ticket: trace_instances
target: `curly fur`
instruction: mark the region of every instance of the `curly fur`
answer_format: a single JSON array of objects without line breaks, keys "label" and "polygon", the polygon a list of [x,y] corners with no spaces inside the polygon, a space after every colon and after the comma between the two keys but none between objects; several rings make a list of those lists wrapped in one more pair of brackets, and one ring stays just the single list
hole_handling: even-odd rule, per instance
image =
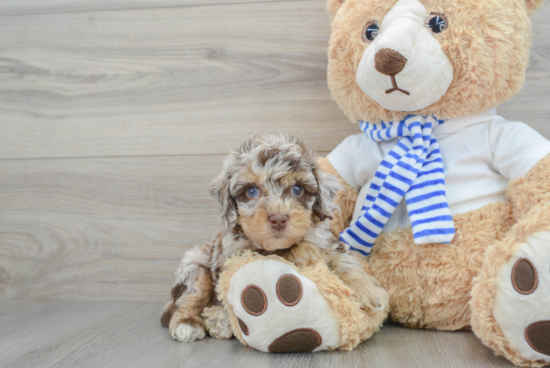
[{"label": "curly fur", "polygon": [[[317,277],[321,274],[331,279],[347,285],[341,292],[355,296],[357,306],[369,320],[365,332],[360,334],[356,330],[349,335],[363,339],[377,331],[387,313],[387,294],[372,277],[367,274],[358,260],[353,257],[339,244],[331,231],[329,222],[336,207],[333,200],[341,186],[335,177],[321,170],[314,152],[295,136],[254,136],[245,142],[241,148],[232,152],[226,160],[221,173],[212,184],[212,193],[220,205],[220,217],[226,228],[211,241],[195,247],[184,255],[177,272],[177,276],[171,297],[163,311],[160,323],[169,328],[172,336],[179,341],[190,341],[204,337],[207,330],[211,336],[218,338],[230,338],[228,314],[220,307],[214,288],[219,282],[220,274],[228,258],[247,252],[251,254],[275,254],[281,258],[306,267],[325,261],[333,273],[319,271],[311,275]],[[288,215],[288,223],[284,230],[273,230],[269,222],[269,215],[275,213]],[[262,194],[250,199],[245,192],[253,185]],[[298,184],[305,188],[302,196],[292,196],[291,189]],[[358,328],[356,322],[350,321],[347,329]],[[347,343],[346,347],[356,345],[360,340]],[[340,308],[339,301],[334,300],[334,305]],[[333,291],[336,296],[340,291]]]}]

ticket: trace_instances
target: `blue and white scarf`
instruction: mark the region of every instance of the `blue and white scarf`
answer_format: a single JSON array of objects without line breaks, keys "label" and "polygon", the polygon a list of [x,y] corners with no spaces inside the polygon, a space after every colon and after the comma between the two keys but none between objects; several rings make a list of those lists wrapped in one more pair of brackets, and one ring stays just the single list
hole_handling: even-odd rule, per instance
[{"label": "blue and white scarf", "polygon": [[416,244],[450,243],[455,235],[455,229],[446,196],[443,163],[438,143],[433,134],[433,128],[445,122],[432,116],[410,115],[401,121],[373,124],[362,121],[359,126],[369,138],[376,142],[387,141],[400,138],[396,145],[386,156],[379,165],[367,194],[362,213],[356,222],[340,234],[341,240],[350,245],[351,249],[368,255],[377,237],[401,201],[405,197],[408,212]]}]

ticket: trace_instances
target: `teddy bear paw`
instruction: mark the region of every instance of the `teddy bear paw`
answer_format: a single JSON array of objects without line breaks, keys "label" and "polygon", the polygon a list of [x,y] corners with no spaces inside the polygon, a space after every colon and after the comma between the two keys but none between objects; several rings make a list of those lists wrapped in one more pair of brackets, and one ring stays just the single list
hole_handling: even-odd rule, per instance
[{"label": "teddy bear paw", "polygon": [[233,276],[230,283],[227,300],[232,307],[237,318],[243,340],[250,346],[258,350],[266,352],[298,352],[328,350],[339,348],[340,334],[339,325],[329,304],[319,291],[317,286],[314,282],[298,273],[294,268],[287,264],[273,260],[259,260],[247,264],[240,268]]},{"label": "teddy bear paw", "polygon": [[495,319],[512,348],[516,350],[523,359],[534,361],[550,362],[550,232],[539,232],[529,237],[526,241],[506,264],[500,269],[497,281],[497,289],[493,311]]}]

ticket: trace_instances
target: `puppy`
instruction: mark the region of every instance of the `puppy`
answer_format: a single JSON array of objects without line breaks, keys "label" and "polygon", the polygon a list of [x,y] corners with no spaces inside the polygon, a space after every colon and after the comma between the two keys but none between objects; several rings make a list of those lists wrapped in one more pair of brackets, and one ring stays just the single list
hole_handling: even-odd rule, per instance
[{"label": "puppy", "polygon": [[225,161],[222,171],[212,184],[212,193],[221,207],[220,217],[226,228],[211,241],[197,246],[185,254],[176,273],[177,278],[171,293],[171,298],[163,310],[161,323],[170,330],[171,336],[176,340],[189,342],[204,338],[207,332],[218,339],[231,338],[233,334],[227,313],[216,298],[215,288],[227,257],[248,250],[264,254],[276,254],[296,264],[306,264],[322,259],[354,292],[363,309],[379,309],[387,307],[387,294],[363,268],[359,259],[349,253],[346,245],[337,241],[330,229],[330,221],[336,208],[332,202],[340,187],[336,178],[321,171],[317,162],[315,153],[298,138],[288,135],[258,135],[248,139],[237,151],[232,151]]}]

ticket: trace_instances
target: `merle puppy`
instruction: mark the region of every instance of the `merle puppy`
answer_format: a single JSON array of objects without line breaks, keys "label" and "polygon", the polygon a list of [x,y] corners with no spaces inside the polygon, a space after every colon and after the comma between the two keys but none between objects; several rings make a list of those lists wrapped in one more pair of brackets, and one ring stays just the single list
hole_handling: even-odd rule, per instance
[{"label": "merle puppy", "polygon": [[[176,273],[177,277],[171,296],[162,313],[161,323],[170,330],[171,336],[175,339],[188,342],[204,338],[207,331],[215,338],[230,338],[233,334],[227,314],[217,299],[215,289],[220,273],[227,258],[246,250],[267,254],[276,254],[296,264],[314,259],[320,254],[329,267],[334,272],[353,290],[358,301],[365,310],[378,309],[387,304],[387,294],[371,276],[367,275],[359,259],[349,253],[346,245],[338,242],[330,229],[330,221],[336,208],[332,202],[340,187],[336,178],[321,171],[318,165],[315,152],[293,135],[258,135],[248,139],[237,151],[232,151],[225,161],[222,171],[212,184],[212,193],[222,208],[220,217],[226,227],[211,241],[197,246],[185,254]],[[315,244],[316,248],[292,247],[302,240]]]}]

